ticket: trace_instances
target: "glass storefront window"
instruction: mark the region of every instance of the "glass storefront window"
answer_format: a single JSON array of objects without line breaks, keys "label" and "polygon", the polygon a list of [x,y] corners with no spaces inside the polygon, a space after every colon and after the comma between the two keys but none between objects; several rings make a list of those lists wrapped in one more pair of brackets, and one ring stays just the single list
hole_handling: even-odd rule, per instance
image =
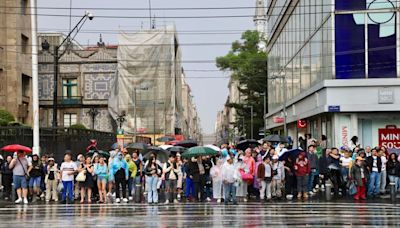
[{"label": "glass storefront window", "polygon": [[303,48],[301,52],[301,91],[305,91],[306,89],[310,88],[310,43],[307,43]]}]

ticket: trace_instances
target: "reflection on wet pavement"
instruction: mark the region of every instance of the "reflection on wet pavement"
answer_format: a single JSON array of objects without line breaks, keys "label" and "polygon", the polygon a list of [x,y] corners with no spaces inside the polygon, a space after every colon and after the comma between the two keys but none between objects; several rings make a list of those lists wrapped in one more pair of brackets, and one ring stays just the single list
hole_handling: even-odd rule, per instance
[{"label": "reflection on wet pavement", "polygon": [[249,226],[253,227],[266,226],[286,226],[298,227],[307,226],[315,227],[368,226],[398,226],[400,222],[400,207],[391,204],[379,203],[350,203],[286,202],[269,204],[251,203],[235,206],[226,206],[218,204],[195,204],[159,205],[155,206],[139,204],[101,205],[63,205],[57,204],[43,205],[8,205],[0,208],[0,227],[42,227],[46,225],[53,227],[89,227],[93,226],[106,227],[184,227],[236,227]]}]

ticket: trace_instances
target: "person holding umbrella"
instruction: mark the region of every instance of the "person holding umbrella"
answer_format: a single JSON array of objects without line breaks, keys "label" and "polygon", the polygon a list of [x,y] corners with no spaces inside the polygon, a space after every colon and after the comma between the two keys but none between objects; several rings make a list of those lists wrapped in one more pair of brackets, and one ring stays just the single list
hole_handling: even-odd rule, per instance
[{"label": "person holding umbrella", "polygon": [[13,180],[14,186],[17,191],[18,199],[14,202],[17,203],[17,204],[23,202],[24,204],[28,204],[28,180],[29,176],[27,172],[28,168],[31,167],[31,163],[29,161],[25,156],[25,152],[23,150],[19,150],[16,157],[12,160],[9,167],[14,170],[13,171]]}]

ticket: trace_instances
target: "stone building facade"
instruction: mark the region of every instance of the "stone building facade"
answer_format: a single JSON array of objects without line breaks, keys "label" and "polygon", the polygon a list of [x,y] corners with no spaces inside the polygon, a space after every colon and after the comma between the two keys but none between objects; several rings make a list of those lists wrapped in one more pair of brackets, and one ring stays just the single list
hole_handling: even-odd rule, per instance
[{"label": "stone building facade", "polygon": [[[115,131],[115,122],[108,113],[108,102],[111,86],[115,77],[117,65],[117,46],[106,46],[103,42],[99,42],[98,46],[83,49],[78,46],[67,52],[60,58],[59,63],[58,96],[58,109],[57,118],[59,127],[68,127],[75,124],[82,124],[88,128],[100,131],[111,132]],[[54,84],[54,58],[51,52],[41,50],[39,53],[39,88],[40,110],[40,122],[42,127],[48,127],[52,126],[53,111],[52,112]],[[41,34],[39,41],[44,41],[46,34]]]},{"label": "stone building facade", "polygon": [[0,0],[0,63],[0,107],[10,111],[15,117],[17,121],[28,125],[32,123],[32,91],[31,87],[32,77],[32,70],[31,49],[32,45],[31,40],[31,25],[30,4],[30,0],[22,0],[18,1],[12,0]]}]

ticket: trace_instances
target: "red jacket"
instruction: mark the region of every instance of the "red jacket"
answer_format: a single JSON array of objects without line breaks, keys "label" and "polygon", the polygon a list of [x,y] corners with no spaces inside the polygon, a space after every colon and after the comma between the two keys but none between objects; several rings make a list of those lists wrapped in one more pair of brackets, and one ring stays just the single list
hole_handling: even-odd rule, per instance
[{"label": "red jacket", "polygon": [[304,176],[308,175],[310,171],[308,159],[306,158],[303,160],[296,159],[295,168],[295,172],[296,176]]}]

